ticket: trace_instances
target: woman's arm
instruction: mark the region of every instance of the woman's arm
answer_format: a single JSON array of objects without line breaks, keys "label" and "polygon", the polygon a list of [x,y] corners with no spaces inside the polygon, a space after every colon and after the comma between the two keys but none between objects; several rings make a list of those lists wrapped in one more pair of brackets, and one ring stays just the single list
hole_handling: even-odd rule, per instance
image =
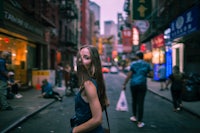
[{"label": "woman's arm", "polygon": [[100,102],[98,97],[97,90],[94,84],[90,81],[86,81],[84,84],[84,90],[82,94],[83,99],[87,102],[88,102],[91,110],[92,116],[92,118],[86,122],[78,126],[73,129],[73,133],[76,133],[89,131],[95,128],[101,124],[102,122],[102,111]]}]

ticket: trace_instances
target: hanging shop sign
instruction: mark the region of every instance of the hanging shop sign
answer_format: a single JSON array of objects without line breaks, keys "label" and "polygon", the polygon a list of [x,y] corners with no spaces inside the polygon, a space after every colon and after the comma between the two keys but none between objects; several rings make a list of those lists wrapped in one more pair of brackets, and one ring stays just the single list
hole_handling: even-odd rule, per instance
[{"label": "hanging shop sign", "polygon": [[139,46],[139,31],[137,27],[133,26],[132,29],[132,44],[137,46],[138,44]]},{"label": "hanging shop sign", "polygon": [[151,10],[152,6],[151,8],[152,3],[151,0],[133,0],[133,4],[131,5],[133,5],[132,10],[133,8],[133,14],[132,18],[136,20],[143,20],[148,16],[151,14]]},{"label": "hanging shop sign", "polygon": [[146,20],[134,20],[134,26],[136,26],[139,30],[141,35],[142,34],[143,34],[148,30],[149,26],[149,22]]},{"label": "hanging shop sign", "polygon": [[191,9],[185,12],[174,20],[170,25],[171,31],[170,35],[172,40],[179,37],[186,35],[192,32],[196,31],[200,29],[200,13],[199,15],[200,9],[200,4],[199,4],[195,6]]},{"label": "hanging shop sign", "polygon": [[161,34],[157,36],[152,39],[151,38],[151,43],[153,48],[158,48],[164,46],[164,34]]},{"label": "hanging shop sign", "polygon": [[131,52],[132,50],[132,31],[129,29],[124,30],[122,32],[122,36],[123,50],[125,52]]}]

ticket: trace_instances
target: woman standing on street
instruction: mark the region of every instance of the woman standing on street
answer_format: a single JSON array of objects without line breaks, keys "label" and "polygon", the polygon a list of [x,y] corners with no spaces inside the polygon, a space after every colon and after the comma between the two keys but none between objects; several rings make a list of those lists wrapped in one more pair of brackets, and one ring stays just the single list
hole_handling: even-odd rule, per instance
[{"label": "woman standing on street", "polygon": [[102,133],[104,132],[101,124],[102,122],[102,112],[104,108],[108,103],[107,101],[106,90],[102,72],[101,69],[101,61],[99,56],[98,51],[95,46],[89,45],[85,45],[80,48],[80,49],[77,56],[77,71],[79,86],[79,91],[75,98],[75,118],[74,116],[72,120],[71,118],[72,133],[86,132],[95,133]]}]

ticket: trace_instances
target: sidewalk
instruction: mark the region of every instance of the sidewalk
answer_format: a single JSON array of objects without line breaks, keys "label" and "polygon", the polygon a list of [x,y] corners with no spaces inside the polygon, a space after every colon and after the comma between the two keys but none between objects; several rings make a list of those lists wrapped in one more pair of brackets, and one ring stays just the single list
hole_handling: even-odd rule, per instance
[{"label": "sidewalk", "polygon": [[[11,105],[14,109],[13,111],[0,111],[0,133],[5,133],[14,127],[15,127],[20,123],[27,119],[41,110],[45,108],[55,102],[55,100],[53,99],[46,99],[39,97],[41,93],[41,91],[33,88],[31,89],[20,91],[20,94],[24,95],[23,96],[23,97],[19,99],[14,99],[8,100]],[[161,91],[159,90],[160,84],[157,82],[153,81],[150,79],[148,79],[148,85],[149,91],[156,94],[165,99],[171,102],[171,96],[170,91],[166,90],[165,91]],[[183,102],[183,109],[195,115],[200,118],[200,101],[196,102]],[[55,88],[55,90],[59,92],[62,95],[66,94],[65,93],[65,88]]]},{"label": "sidewalk", "polygon": [[[55,102],[57,100],[51,99],[45,99],[41,97],[41,91],[33,88],[25,90],[18,92],[23,95],[23,97],[19,99],[15,98],[13,99],[9,99],[8,101],[13,108],[13,110],[11,111],[0,111],[0,133],[5,133],[14,127],[18,126],[17,125],[30,117],[48,106]],[[54,88],[55,92],[56,91],[63,96],[65,93],[65,89],[64,87],[62,88]]]}]

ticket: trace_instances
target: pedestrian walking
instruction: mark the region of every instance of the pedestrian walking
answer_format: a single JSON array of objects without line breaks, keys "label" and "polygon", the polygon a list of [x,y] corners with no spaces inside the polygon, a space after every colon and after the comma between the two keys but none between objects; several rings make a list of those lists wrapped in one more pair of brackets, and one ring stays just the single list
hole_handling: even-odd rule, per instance
[{"label": "pedestrian walking", "polygon": [[168,89],[169,88],[165,88],[166,84],[166,70],[165,65],[161,64],[159,64],[158,74],[160,85],[160,91],[162,91],[166,89],[167,91]]},{"label": "pedestrian walking", "polygon": [[104,133],[101,123],[102,123],[102,112],[104,108],[108,103],[103,75],[101,69],[101,62],[97,48],[91,45],[84,45],[79,49],[77,57],[77,71],[79,86],[79,91],[75,97],[75,116],[70,119],[71,124],[72,128],[72,133],[84,132],[97,133]]},{"label": "pedestrian walking", "polygon": [[70,80],[71,66],[68,64],[67,64],[64,69],[64,77],[66,89],[69,87],[70,87]]},{"label": "pedestrian walking", "polygon": [[184,83],[184,80],[186,76],[182,73],[180,72],[179,67],[180,66],[174,66],[173,69],[173,71],[171,75],[170,74],[166,84],[166,87],[167,89],[170,83],[171,85],[170,89],[173,102],[174,110],[175,111],[180,111],[182,106],[182,92],[184,85],[183,87]]},{"label": "pedestrian walking", "polygon": [[78,82],[77,75],[73,68],[70,67],[70,65],[66,65],[65,69],[64,70],[65,83],[66,87],[66,95],[69,96],[75,94],[74,89],[77,88],[78,88]]},{"label": "pedestrian walking", "polygon": [[8,76],[8,72],[6,66],[6,58],[8,57],[9,53],[7,52],[3,52],[1,53],[0,62],[0,109],[3,110],[11,110],[13,109],[9,104],[7,101],[6,92],[7,94],[7,86]]},{"label": "pedestrian walking", "polygon": [[139,51],[140,52],[136,52],[136,56],[137,60],[132,62],[130,65],[130,69],[124,82],[123,87],[124,91],[126,88],[126,84],[128,83],[129,79],[131,79],[130,84],[130,88],[132,96],[132,112],[133,116],[130,117],[130,120],[134,122],[137,122],[137,126],[140,128],[144,126],[145,125],[143,121],[144,103],[146,93],[147,89],[147,76],[150,75],[148,76],[152,75],[152,68],[150,64],[143,60],[143,53]]},{"label": "pedestrian walking", "polygon": [[56,74],[56,84],[59,86],[57,87],[62,87],[63,73],[63,67],[62,63],[59,63],[57,67]]}]

